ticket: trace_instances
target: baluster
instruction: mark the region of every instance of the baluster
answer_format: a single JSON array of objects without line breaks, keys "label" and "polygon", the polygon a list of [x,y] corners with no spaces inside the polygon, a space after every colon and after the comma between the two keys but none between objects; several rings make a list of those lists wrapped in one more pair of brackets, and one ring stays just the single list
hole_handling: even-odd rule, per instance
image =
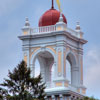
[{"label": "baluster", "polygon": [[38,33],[38,29],[36,27],[35,31],[36,29],[36,33]]},{"label": "baluster", "polygon": [[50,32],[52,32],[52,26],[50,26]]},{"label": "baluster", "polygon": [[40,27],[38,28],[39,30],[39,34],[40,32]]},{"label": "baluster", "polygon": [[52,26],[52,33],[54,30],[54,26]]},{"label": "baluster", "polygon": [[47,32],[45,31],[46,27],[44,27],[44,32]]},{"label": "baluster", "polygon": [[49,25],[49,27],[49,33],[51,30]]},{"label": "baluster", "polygon": [[56,25],[55,27],[55,32],[56,30]]},{"label": "baluster", "polygon": [[43,28],[42,26],[42,34],[43,32],[44,26]]},{"label": "baluster", "polygon": [[40,29],[40,34],[42,31],[42,26]]},{"label": "baluster", "polygon": [[49,31],[49,25],[48,27],[48,33]]},{"label": "baluster", "polygon": [[42,34],[44,31],[44,27],[42,27]]},{"label": "baluster", "polygon": [[38,33],[38,28],[36,28],[36,32]]},{"label": "baluster", "polygon": [[48,28],[48,33],[49,31],[49,26]]},{"label": "baluster", "polygon": [[42,32],[42,28],[41,26],[40,33]]},{"label": "baluster", "polygon": [[46,28],[46,33],[47,31],[47,26]]},{"label": "baluster", "polygon": [[39,28],[37,28],[38,34],[39,32]]}]

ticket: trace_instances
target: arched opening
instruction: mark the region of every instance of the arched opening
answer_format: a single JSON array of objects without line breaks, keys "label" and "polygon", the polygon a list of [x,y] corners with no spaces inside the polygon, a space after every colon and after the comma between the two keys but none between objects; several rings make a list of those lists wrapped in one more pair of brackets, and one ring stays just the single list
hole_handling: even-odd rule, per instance
[{"label": "arched opening", "polygon": [[34,71],[32,72],[36,73],[34,75],[35,77],[39,75],[41,72],[42,77],[44,82],[46,83],[47,87],[50,87],[53,79],[53,74],[54,70],[53,65],[54,67],[54,59],[53,55],[49,52],[47,51],[43,51],[45,52],[40,52],[36,55],[34,61],[33,62],[34,68],[33,66],[34,70],[33,68]]},{"label": "arched opening", "polygon": [[75,54],[69,53],[68,52],[66,59],[66,77],[69,81],[69,84],[73,85],[71,86],[76,86],[78,83],[78,75],[77,64],[76,59],[74,55]]},{"label": "arched opening", "polygon": [[35,68],[34,74],[35,72],[34,76],[36,77],[40,75],[40,64],[38,60],[39,59],[36,59],[35,63],[35,67],[34,70]]},{"label": "arched opening", "polygon": [[70,62],[66,59],[66,76],[69,81],[69,84],[71,84],[71,66]]}]

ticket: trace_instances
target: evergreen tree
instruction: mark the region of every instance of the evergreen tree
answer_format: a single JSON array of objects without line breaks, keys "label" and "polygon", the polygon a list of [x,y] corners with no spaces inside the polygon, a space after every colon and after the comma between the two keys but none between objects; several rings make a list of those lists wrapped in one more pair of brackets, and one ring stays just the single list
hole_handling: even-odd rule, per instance
[{"label": "evergreen tree", "polygon": [[[3,100],[30,100],[39,99],[44,100],[45,95],[44,88],[45,90],[45,85],[46,84],[42,83],[42,79],[40,74],[37,78],[31,77],[31,72],[30,68],[27,68],[27,66],[25,62],[23,61],[15,68],[14,68],[13,72],[8,71],[10,72],[8,74],[8,79],[4,79],[4,83],[3,83],[0,85],[4,87],[4,88],[1,88],[0,94],[0,98],[6,98],[4,99],[0,99]],[[4,89],[5,87],[6,89]],[[3,96],[2,94],[3,92]]]},{"label": "evergreen tree", "polygon": [[5,97],[6,96],[8,95],[7,91],[4,89],[0,88],[0,100],[3,100]]},{"label": "evergreen tree", "polygon": [[[44,99],[46,95],[44,91],[45,87],[45,85],[42,81],[42,78],[40,74],[37,78],[32,79],[32,82],[31,87],[32,85],[31,89],[32,89],[30,93],[31,93],[32,97],[37,100],[44,100]],[[38,83],[38,84],[37,85],[37,83]],[[35,95],[32,95],[33,94]]]}]

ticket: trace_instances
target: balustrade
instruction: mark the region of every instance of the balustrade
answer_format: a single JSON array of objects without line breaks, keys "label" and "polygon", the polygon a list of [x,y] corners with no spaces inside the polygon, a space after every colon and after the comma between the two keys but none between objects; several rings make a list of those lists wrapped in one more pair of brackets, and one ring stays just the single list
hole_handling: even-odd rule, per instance
[{"label": "balustrade", "polygon": [[[50,25],[52,26],[47,26],[35,28],[31,29],[33,28],[31,28],[28,34],[24,34],[27,35],[29,35],[42,34],[54,32],[60,31],[58,30],[56,25]],[[81,38],[81,34],[77,32],[76,31],[71,29],[67,27],[63,29],[61,29],[62,32],[63,31],[65,31],[76,37]]]}]

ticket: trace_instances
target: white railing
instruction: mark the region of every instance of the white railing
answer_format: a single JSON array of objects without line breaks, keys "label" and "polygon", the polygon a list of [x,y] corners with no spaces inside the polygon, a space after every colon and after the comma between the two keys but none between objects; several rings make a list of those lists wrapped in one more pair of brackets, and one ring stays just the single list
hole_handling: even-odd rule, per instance
[{"label": "white railing", "polygon": [[80,34],[74,30],[70,29],[71,28],[66,28],[66,30],[68,33],[72,33],[70,34],[76,37],[80,38]]},{"label": "white railing", "polygon": [[55,32],[56,30],[56,25],[51,25],[53,26],[47,26],[43,27],[33,28],[31,32],[33,32],[31,34],[44,33]]},{"label": "white railing", "polygon": [[53,26],[47,26],[35,28],[31,29],[33,28],[31,28],[28,33],[30,35],[42,34],[43,32],[43,34],[48,33],[60,31],[65,31],[76,37],[80,38],[80,36],[81,38],[80,33],[76,32],[76,31],[64,26],[65,27],[61,26],[59,27],[55,25],[51,25]]}]

